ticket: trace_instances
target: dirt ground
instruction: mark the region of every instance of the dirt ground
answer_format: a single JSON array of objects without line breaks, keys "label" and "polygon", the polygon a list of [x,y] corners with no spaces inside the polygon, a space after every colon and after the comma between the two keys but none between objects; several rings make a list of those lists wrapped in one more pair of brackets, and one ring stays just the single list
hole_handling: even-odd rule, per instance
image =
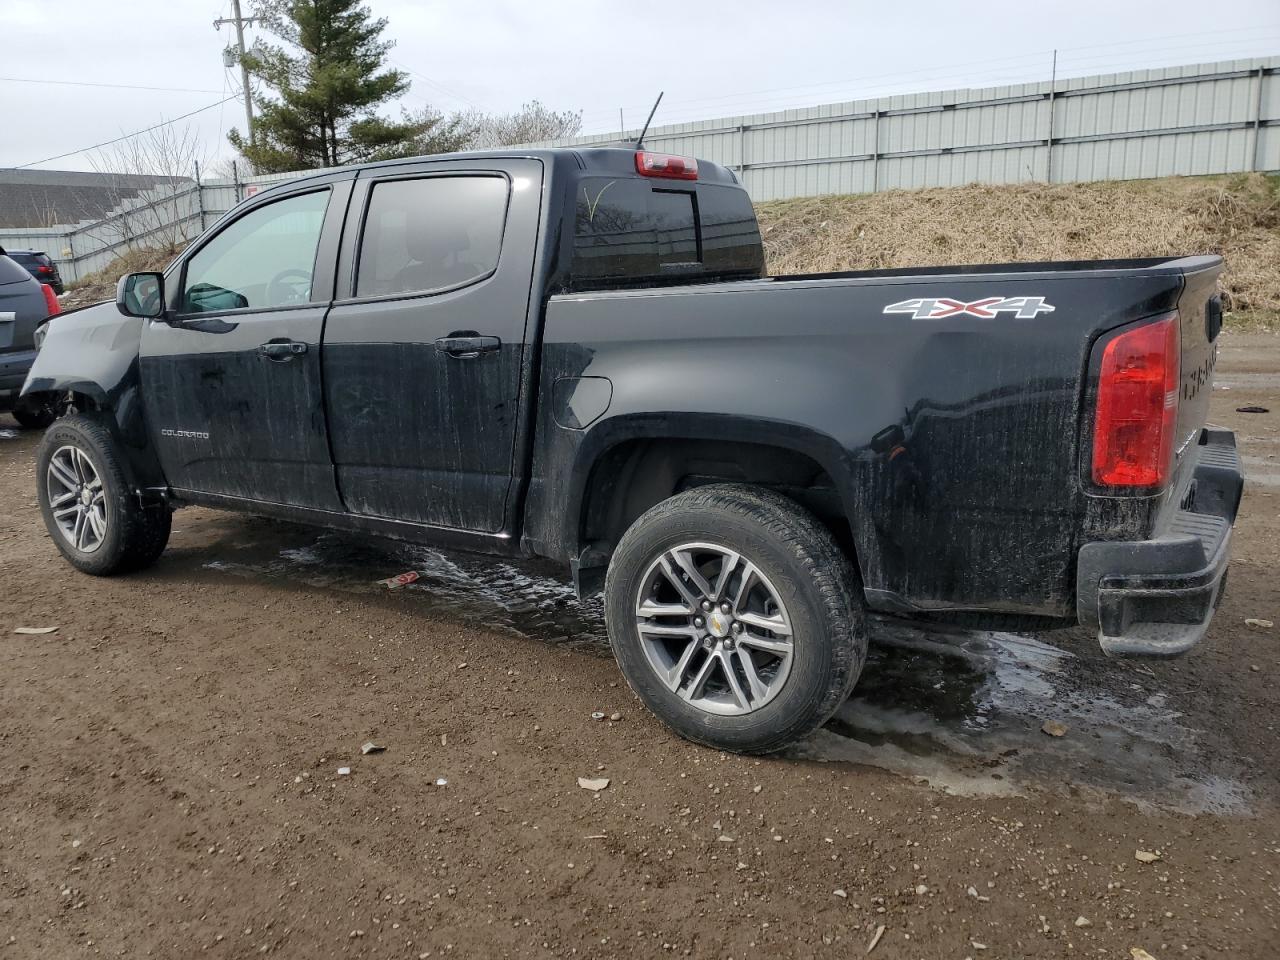
[{"label": "dirt ground", "polygon": [[[370,545],[304,528],[200,510],[179,512],[170,549],[151,572],[107,581],[75,574],[54,552],[35,508],[32,457],[38,437],[0,423],[0,854],[0,960],[91,956],[220,957],[872,957],[877,959],[1280,957],[1279,627],[1248,626],[1245,618],[1280,619],[1280,337],[1225,335],[1212,419],[1238,431],[1249,477],[1226,598],[1203,647],[1176,663],[1107,662],[1087,635],[924,631],[879,622],[870,664],[854,696],[826,729],[786,755],[762,760],[724,755],[676,740],[634,701],[602,645],[599,604],[577,604],[557,573],[389,544]],[[423,579],[394,593],[373,582],[412,567]],[[608,777],[600,793],[578,787],[578,777]],[[1060,739],[1040,732],[1046,719],[1067,726]],[[44,636],[13,633],[18,626],[58,628]],[[1270,407],[1269,414],[1236,413],[1246,403]],[[362,756],[370,739],[388,749]]]}]

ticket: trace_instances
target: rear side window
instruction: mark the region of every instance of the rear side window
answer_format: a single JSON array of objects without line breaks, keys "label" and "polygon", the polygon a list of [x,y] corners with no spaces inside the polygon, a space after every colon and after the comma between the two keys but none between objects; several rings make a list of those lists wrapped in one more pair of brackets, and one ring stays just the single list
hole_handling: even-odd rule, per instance
[{"label": "rear side window", "polygon": [[440,176],[379,182],[372,189],[361,242],[355,295],[363,297],[430,292],[454,288],[478,281],[492,274],[498,264],[507,211],[509,187],[505,177],[482,175]]},{"label": "rear side window", "polygon": [[576,195],[574,248],[570,284],[575,290],[617,286],[639,286],[707,279],[761,276],[763,269],[763,253],[754,211],[744,190],[713,184],[659,186],[640,178],[584,177]]}]

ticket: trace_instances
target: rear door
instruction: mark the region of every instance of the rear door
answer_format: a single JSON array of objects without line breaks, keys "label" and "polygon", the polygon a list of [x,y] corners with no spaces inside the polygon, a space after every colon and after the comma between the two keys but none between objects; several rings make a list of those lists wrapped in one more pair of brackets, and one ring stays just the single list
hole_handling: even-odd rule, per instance
[{"label": "rear door", "polygon": [[487,533],[502,530],[512,470],[520,397],[522,364],[540,205],[542,166],[537,160],[487,160],[422,163],[363,171],[356,183],[338,279],[338,296],[325,325],[323,356],[325,400],[338,487],[347,510],[359,514]]},{"label": "rear door", "polygon": [[262,198],[202,240],[166,283],[172,321],[146,321],[140,344],[142,394],[148,421],[167,480],[172,487],[209,495],[328,510],[340,510],[329,454],[321,385],[320,335],[332,293],[337,245],[350,187],[350,178],[302,185],[292,192]]}]

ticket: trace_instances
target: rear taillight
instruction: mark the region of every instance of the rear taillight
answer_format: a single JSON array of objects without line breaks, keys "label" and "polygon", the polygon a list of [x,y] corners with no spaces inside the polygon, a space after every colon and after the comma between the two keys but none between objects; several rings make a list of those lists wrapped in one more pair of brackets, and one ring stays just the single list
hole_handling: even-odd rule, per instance
[{"label": "rear taillight", "polygon": [[50,285],[46,284],[41,284],[41,288],[45,299],[47,310],[47,316],[53,316],[61,313],[61,307],[56,295]]},{"label": "rear taillight", "polygon": [[635,164],[637,172],[643,176],[687,180],[696,180],[698,176],[698,168],[696,159],[664,154],[641,151],[635,154]]},{"label": "rear taillight", "polygon": [[52,267],[45,265],[39,265],[37,269],[41,273],[52,273]]},{"label": "rear taillight", "polygon": [[1180,374],[1180,341],[1178,315],[1174,313],[1120,334],[1105,344],[1099,374],[1093,441],[1092,476],[1094,483],[1110,487],[1160,487],[1168,481],[1171,470]]}]

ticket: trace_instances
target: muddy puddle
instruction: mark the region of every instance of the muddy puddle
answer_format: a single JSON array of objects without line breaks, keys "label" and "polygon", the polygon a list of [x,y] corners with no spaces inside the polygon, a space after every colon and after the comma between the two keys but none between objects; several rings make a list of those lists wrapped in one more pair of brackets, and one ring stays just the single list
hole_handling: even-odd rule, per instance
[{"label": "muddy puddle", "polygon": [[601,598],[578,602],[570,583],[553,577],[551,565],[516,563],[485,557],[443,553],[428,548],[382,540],[357,541],[335,534],[321,534],[274,524],[267,528],[299,543],[282,548],[273,556],[261,556],[260,543],[243,543],[241,550],[221,551],[226,557],[206,562],[204,568],[252,577],[267,576],[302,582],[312,586],[358,592],[385,592],[388,588],[377,581],[411,571],[419,578],[394,590],[408,594],[423,610],[478,627],[504,629],[535,639],[587,649],[609,657]]},{"label": "muddy puddle", "polygon": [[[1175,698],[1162,690],[1155,670],[1139,663],[1106,660],[1084,633],[1027,634],[913,625],[885,618],[872,620],[872,651],[854,694],[823,729],[787,753],[793,759],[873,765],[959,795],[990,796],[1037,793],[1123,799],[1144,807],[1188,812],[1247,813],[1250,803],[1229,744],[1212,741],[1209,722],[1197,723],[1181,712]],[[213,548],[201,547],[204,568],[220,574],[276,579],[362,594],[388,590],[376,581],[412,570],[419,579],[397,589],[428,612],[487,629],[504,629],[544,642],[569,645],[589,655],[609,656],[601,598],[579,602],[562,572],[554,565],[496,560],[383,541],[364,541],[262,520],[218,519],[232,533]],[[1065,736],[1051,737],[1041,730],[1047,719],[1066,726]]]}]

